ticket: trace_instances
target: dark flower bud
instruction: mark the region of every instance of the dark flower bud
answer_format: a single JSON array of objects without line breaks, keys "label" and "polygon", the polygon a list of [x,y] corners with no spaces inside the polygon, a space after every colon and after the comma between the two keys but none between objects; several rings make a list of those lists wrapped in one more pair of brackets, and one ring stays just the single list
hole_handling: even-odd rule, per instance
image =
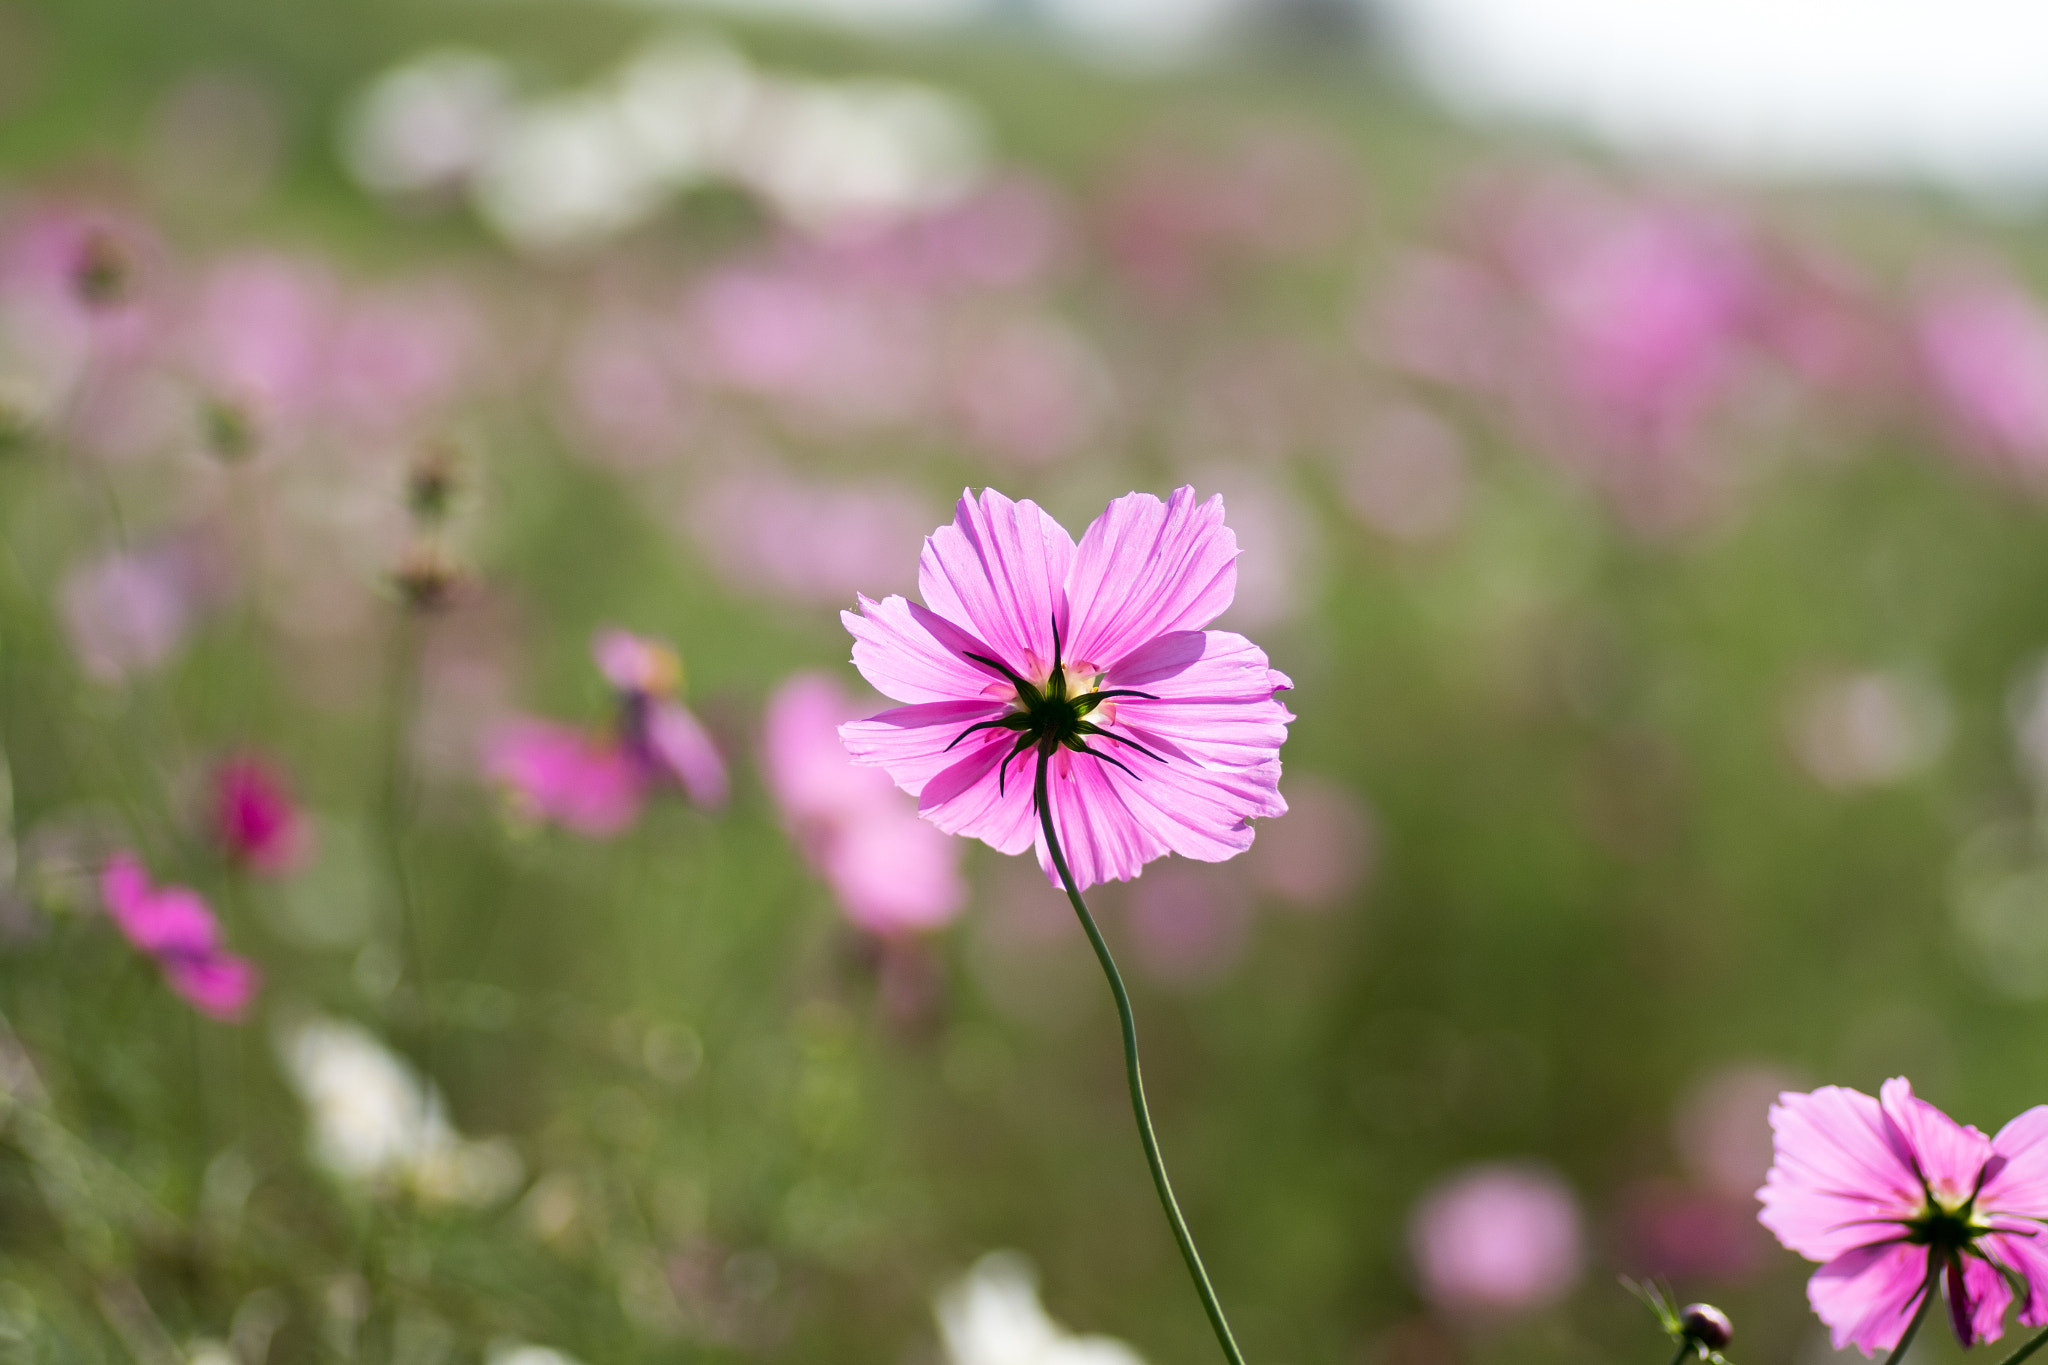
[{"label": "dark flower bud", "polygon": [[439,547],[423,541],[409,549],[393,573],[392,580],[407,607],[415,611],[430,612],[447,607],[461,583],[461,572]]},{"label": "dark flower bud", "polygon": [[127,254],[119,243],[105,233],[95,232],[85,238],[81,245],[72,273],[72,285],[79,299],[90,307],[107,307],[120,303],[128,293],[131,273],[131,267]]},{"label": "dark flower bud", "polygon": [[1733,1332],[1732,1323],[1726,1314],[1716,1307],[1702,1303],[1694,1303],[1682,1309],[1680,1315],[1680,1328],[1685,1337],[1712,1352],[1723,1351],[1732,1339]]},{"label": "dark flower bud", "polygon": [[424,523],[435,524],[445,520],[459,482],[455,452],[446,445],[436,444],[424,451],[407,474],[407,502],[415,518]]},{"label": "dark flower bud", "polygon": [[224,462],[239,463],[254,452],[256,444],[256,429],[248,413],[234,404],[220,399],[209,399],[201,407],[200,420],[207,448]]}]

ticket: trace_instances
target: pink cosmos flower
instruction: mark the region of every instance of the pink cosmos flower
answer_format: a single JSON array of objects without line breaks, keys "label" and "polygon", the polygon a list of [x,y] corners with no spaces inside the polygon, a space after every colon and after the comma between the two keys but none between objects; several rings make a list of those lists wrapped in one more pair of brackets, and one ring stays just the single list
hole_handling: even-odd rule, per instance
[{"label": "pink cosmos flower", "polygon": [[1760,1221],[1790,1249],[1823,1264],[1808,1283],[1809,1302],[1832,1333],[1835,1350],[1854,1344],[1867,1356],[1894,1347],[1941,1280],[1956,1336],[1965,1347],[1998,1339],[2016,1289],[2024,1294],[2019,1320],[2030,1327],[2048,1325],[2048,1251],[2035,1242],[2048,1213],[2048,1105],[2028,1109],[1990,1139],[1914,1096],[1907,1079],[1887,1080],[1877,1098],[1834,1085],[1808,1093],[1785,1092],[1770,1112],[1776,1157],[1762,1189]]},{"label": "pink cosmos flower", "polygon": [[212,829],[218,842],[231,858],[259,873],[274,875],[289,871],[303,859],[310,846],[309,831],[280,774],[269,762],[245,753],[226,760],[214,771],[212,786]]},{"label": "pink cosmos flower", "polygon": [[250,961],[227,952],[221,946],[218,924],[210,908],[197,893],[185,887],[152,887],[138,857],[124,850],[107,859],[100,880],[101,897],[112,920],[134,946],[157,960],[174,990],[201,1012],[225,1021],[240,1020],[261,979]]},{"label": "pink cosmos flower", "polygon": [[856,761],[883,767],[941,831],[978,837],[1006,854],[1034,845],[1048,877],[1058,881],[1035,816],[1043,798],[1078,887],[1137,876],[1145,863],[1169,852],[1204,861],[1223,861],[1251,846],[1251,819],[1283,814],[1278,751],[1292,716],[1276,695],[1292,685],[1247,638],[1203,628],[1229,605],[1235,592],[1237,547],[1219,496],[1200,502],[1183,486],[1166,501],[1136,492],[1113,501],[1077,543],[1031,501],[1015,502],[992,489],[961,497],[953,522],[929,536],[920,564],[920,606],[896,595],[841,616],[854,638],[853,661],[872,686],[905,705],[840,729]]},{"label": "pink cosmos flower", "polygon": [[1913,321],[1913,339],[1920,367],[1937,410],[1962,448],[1992,468],[2037,483],[2048,477],[2048,315],[2023,287],[2000,272],[1951,271],[1925,291]]},{"label": "pink cosmos flower", "polygon": [[506,723],[487,739],[485,755],[485,770],[507,789],[522,816],[556,824],[588,838],[608,838],[623,832],[636,821],[645,798],[644,776],[617,743],[574,727],[533,719],[520,719]]},{"label": "pink cosmos flower", "polygon": [[768,784],[801,850],[828,882],[849,921],[883,937],[932,929],[951,921],[966,903],[967,889],[959,873],[959,845],[916,814],[915,804],[897,792],[882,771],[853,764],[838,737],[839,725],[860,715],[860,709],[830,677],[813,673],[790,677],[768,701],[763,751]]},{"label": "pink cosmos flower", "polygon": [[543,720],[519,718],[500,726],[486,742],[485,770],[509,791],[524,814],[594,838],[611,837],[632,826],[652,788],[668,783],[678,787],[698,806],[717,807],[727,799],[728,780],[723,758],[697,719],[673,697],[681,676],[680,662],[667,647],[615,628],[600,631],[592,644],[598,666],[617,693],[615,727],[597,734]]},{"label": "pink cosmos flower", "polygon": [[682,789],[693,803],[706,807],[722,807],[728,796],[728,777],[722,757],[699,721],[672,696],[681,683],[681,664],[672,649],[615,627],[600,631],[592,644],[599,668],[619,696],[621,743],[653,780],[671,781]]},{"label": "pink cosmos flower", "polygon": [[99,681],[110,682],[153,669],[170,657],[186,634],[196,607],[188,566],[174,548],[149,551],[116,551],[71,570],[60,590],[60,609],[67,636],[86,674]]},{"label": "pink cosmos flower", "polygon": [[1517,1311],[1543,1306],[1563,1296],[1577,1280],[1584,1260],[1583,1225],[1575,1198],[1557,1177],[1541,1167],[1497,1164],[1472,1167],[1439,1185],[1417,1204],[1409,1223],[1410,1246],[1423,1294],[1441,1308],[1466,1311]]}]

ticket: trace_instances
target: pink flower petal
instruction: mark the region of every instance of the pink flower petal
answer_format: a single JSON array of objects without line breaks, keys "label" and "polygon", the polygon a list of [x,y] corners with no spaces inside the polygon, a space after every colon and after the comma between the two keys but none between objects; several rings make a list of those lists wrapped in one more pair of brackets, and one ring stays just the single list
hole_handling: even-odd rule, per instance
[{"label": "pink flower petal", "polygon": [[164,963],[167,978],[174,989],[196,1008],[212,1017],[228,1022],[237,1022],[242,1018],[260,983],[260,973],[248,960],[231,954],[217,953],[199,957],[170,959]]},{"label": "pink flower petal", "polygon": [[688,710],[673,702],[653,706],[647,721],[647,744],[694,804],[708,808],[723,807],[728,797],[728,776],[724,761],[705,729]]},{"label": "pink flower petal", "polygon": [[[2003,1333],[2003,1319],[2012,1302],[2011,1288],[1997,1269],[1982,1259],[1967,1257],[1963,1263],[1964,1302],[1959,1309],[1952,1299],[1950,1305],[1952,1324],[1956,1326],[1958,1339],[1966,1348],[1998,1340]],[[1955,1284],[1953,1271],[1946,1278],[1951,1289]]]},{"label": "pink flower petal", "polygon": [[505,785],[536,819],[551,821],[587,837],[604,838],[620,833],[637,819],[645,794],[645,782],[637,765],[614,745],[598,744],[578,730],[541,721],[519,720],[502,727],[487,743],[486,768],[491,776]]},{"label": "pink flower petal", "polygon": [[1006,746],[1015,742],[1015,735],[1003,730],[983,731],[962,741],[960,748],[948,748],[969,726],[1001,716],[1008,708],[1004,704],[990,701],[948,701],[892,708],[871,718],[842,725],[838,731],[847,752],[856,763],[881,766],[904,792],[920,796],[930,779],[961,761],[972,750],[1000,740]]},{"label": "pink flower petal", "polygon": [[1979,1243],[1984,1252],[2009,1268],[2019,1272],[2027,1282],[2027,1295],[2021,1306],[2020,1322],[2029,1327],[2048,1326],[2048,1246],[2041,1245],[2039,1225],[2028,1225],[2013,1235],[1996,1233],[1985,1236]]},{"label": "pink flower petal", "polygon": [[1025,754],[1008,763],[1006,778],[998,769],[1012,742],[990,737],[986,731],[965,741],[957,752],[965,755],[925,783],[919,795],[919,813],[944,832],[978,838],[1004,854],[1017,854],[1033,843],[1037,826],[1031,802],[1032,782],[1031,756]]},{"label": "pink flower petal", "polygon": [[1992,1140],[1992,1146],[2005,1160],[2005,1164],[1986,1180],[1981,1196],[1981,1207],[1994,1213],[2048,1219],[2048,1104],[2029,1109],[2008,1122]]},{"label": "pink flower petal", "polygon": [[1056,614],[1064,624],[1067,606],[1066,580],[1075,551],[1072,539],[1056,520],[1029,501],[1014,502],[990,487],[976,500],[963,492],[952,524],[938,528],[928,539],[920,561],[919,592],[927,608],[948,621],[962,623],[995,649],[995,656],[1035,683],[1044,677],[1053,657],[1053,631]]},{"label": "pink flower petal", "polygon": [[1918,1181],[1894,1140],[1877,1099],[1843,1087],[1825,1087],[1809,1094],[1785,1093],[1770,1113],[1777,1157],[1758,1195],[1764,1206],[1759,1219],[1790,1249],[1813,1260],[1830,1261],[1887,1233],[1875,1221],[1908,1217],[1923,1200]]},{"label": "pink flower petal", "polygon": [[868,683],[885,696],[904,703],[947,702],[986,695],[1009,696],[1015,693],[996,673],[961,657],[968,652],[1000,657],[992,648],[929,610],[895,594],[879,602],[860,596],[861,613],[841,612],[841,620],[855,639],[852,660]]},{"label": "pink flower petal", "polygon": [[1133,493],[1114,500],[1086,531],[1074,556],[1067,594],[1072,611],[1066,658],[1107,667],[1121,663],[1126,655],[1162,635],[1204,627],[1230,605],[1236,590],[1237,537],[1225,526],[1223,501],[1219,494],[1198,505],[1193,487],[1182,486],[1165,502],[1149,494]]},{"label": "pink flower petal", "polygon": [[967,888],[958,871],[957,845],[944,833],[892,799],[870,817],[845,822],[826,845],[821,868],[850,920],[873,933],[888,935],[938,928],[951,920],[966,903]]},{"label": "pink flower petal", "polygon": [[1909,1081],[1902,1077],[1886,1081],[1879,1096],[1886,1117],[1897,1126],[1910,1146],[1920,1174],[1941,1199],[1960,1202],[1976,1192],[1985,1165],[1995,1155],[1991,1141],[1973,1127],[1958,1124],[1934,1106],[1914,1096]]},{"label": "pink flower petal", "polygon": [[1832,1345],[1838,1351],[1855,1344],[1867,1357],[1896,1345],[1914,1314],[1919,1291],[1927,1284],[1928,1249],[1896,1243],[1857,1247],[1828,1262],[1809,1279],[1808,1300],[1816,1314],[1832,1329]]}]

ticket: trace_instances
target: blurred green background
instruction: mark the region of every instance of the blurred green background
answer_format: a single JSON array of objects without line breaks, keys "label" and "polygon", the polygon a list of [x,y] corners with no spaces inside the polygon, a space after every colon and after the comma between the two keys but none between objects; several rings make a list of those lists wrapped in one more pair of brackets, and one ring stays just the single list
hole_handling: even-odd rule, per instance
[{"label": "blurred green background", "polygon": [[[1297,807],[1236,864],[1165,863],[1092,897],[1133,978],[1156,1117],[1185,1207],[1252,1360],[1380,1365],[1659,1359],[1668,1346],[1612,1277],[1658,1275],[1733,1314],[1737,1361],[1821,1361],[1801,1264],[1753,1223],[1774,1089],[1910,1075],[1923,1095],[1986,1130],[2047,1095],[2048,881],[2039,821],[2048,739],[2035,676],[2048,643],[2048,332],[2026,291],[2040,233],[1922,193],[1725,184],[1448,121],[1409,90],[1364,32],[1337,41],[1299,16],[1245,32],[1231,59],[1193,67],[1106,69],[1019,30],[867,37],[756,18],[583,4],[13,1],[0,10],[0,414],[0,741],[12,790],[0,927],[0,1359],[503,1361],[755,1360],[1023,1365],[944,1342],[932,1298],[994,1248],[1030,1256],[1054,1317],[1166,1363],[1213,1352],[1131,1135],[1109,998],[1059,897],[1026,861],[960,847],[971,896],[942,930],[880,936],[849,923],[778,805],[759,758],[767,698],[801,669],[857,686],[837,608],[911,586],[918,542],[966,485],[1037,498],[1075,532],[1125,490],[1221,489],[1247,553],[1233,616],[1296,682],[1283,788]],[[614,839],[537,824],[485,776],[481,735],[515,712],[601,726],[610,701],[588,641],[611,623],[672,643],[734,786],[722,812],[660,794]],[[450,1193],[399,1157],[372,1180],[323,1162],[288,1056],[311,1020],[351,1021],[440,1089],[475,1184]],[[1464,1302],[1417,1270],[1411,1221],[1426,1192],[1480,1162],[1537,1172],[1578,1211],[1555,1286]],[[100,913],[93,874],[115,846],[204,895],[264,983],[240,1025],[196,1014]],[[209,772],[244,751],[283,774],[313,839],[283,876],[237,869],[207,825]],[[641,163],[590,131],[636,59],[678,57]],[[479,81],[421,115],[378,82],[452,50]],[[51,236],[113,251],[114,300],[48,298],[81,280],[35,245]],[[741,129],[708,75],[733,72],[767,114]],[[450,513],[407,509],[422,470],[453,471]],[[79,588],[110,555],[169,588]]]}]

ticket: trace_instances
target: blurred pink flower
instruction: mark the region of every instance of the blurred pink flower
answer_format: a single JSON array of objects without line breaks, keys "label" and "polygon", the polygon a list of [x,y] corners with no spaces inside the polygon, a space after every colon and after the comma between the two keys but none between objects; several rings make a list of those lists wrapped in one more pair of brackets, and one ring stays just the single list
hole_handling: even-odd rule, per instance
[{"label": "blurred pink flower", "polygon": [[1281,815],[1279,749],[1292,716],[1276,696],[1292,683],[1243,635],[1201,629],[1229,606],[1235,593],[1237,546],[1218,496],[1202,502],[1185,486],[1165,500],[1136,493],[1114,500],[1079,542],[1032,502],[1015,502],[992,489],[960,499],[954,521],[928,537],[920,566],[920,607],[896,595],[841,616],[854,638],[853,660],[872,686],[906,704],[840,730],[856,761],[883,767],[942,831],[979,838],[1008,854],[1037,844],[1042,868],[1058,882],[1036,816],[1029,754],[1010,795],[1010,761],[1033,747],[1053,822],[1078,886],[1136,877],[1146,862],[1171,852],[1210,863],[1230,858],[1252,845],[1251,819]]},{"label": "blurred pink flower", "polygon": [[160,311],[154,304],[163,251],[153,231],[141,221],[114,210],[49,202],[31,208],[0,228],[0,313],[28,334],[22,340],[74,354],[78,360],[132,358],[154,335]]},{"label": "blurred pink flower", "polygon": [[1079,335],[1051,319],[1020,317],[967,334],[954,348],[948,379],[952,406],[965,436],[976,446],[1004,461],[1024,465],[1044,464],[1076,451],[1088,438],[1096,420],[1104,386],[1101,364]]},{"label": "blurred pink flower", "polygon": [[596,839],[614,836],[634,824],[651,788],[673,784],[698,806],[717,807],[727,798],[728,779],[723,759],[697,719],[673,697],[681,681],[681,663],[667,647],[612,627],[595,636],[592,649],[599,668],[616,693],[616,714],[611,731],[597,734],[542,720],[520,717],[497,727],[485,741],[485,771],[505,788],[520,813]]},{"label": "blurred pink flower", "polygon": [[927,501],[897,485],[879,481],[855,484],[808,481],[772,468],[758,468],[719,479],[688,503],[684,513],[688,531],[736,590],[766,593],[804,604],[838,604],[863,586],[892,585],[908,576],[902,546],[931,525]]},{"label": "blurred pink flower", "polygon": [[1914,343],[1924,379],[1937,411],[1963,449],[1996,470],[2034,484],[2048,486],[2048,321],[2035,297],[2008,276],[1989,267],[1972,270],[1953,270],[1933,280],[1924,291],[1913,320]]},{"label": "blurred pink flower", "polygon": [[179,645],[190,623],[195,606],[187,565],[174,549],[142,552],[118,551],[71,570],[60,591],[61,614],[71,646],[88,676],[105,683],[161,665]]},{"label": "blurred pink flower", "polygon": [[1562,1181],[1544,1167],[1498,1164],[1471,1167],[1435,1187],[1417,1204],[1409,1220],[1409,1243],[1423,1295],[1440,1308],[1453,1311],[1515,1312],[1542,1307],[1564,1296],[1579,1279],[1584,1257],[1582,1222],[1577,1202]]},{"label": "blurred pink flower", "polygon": [[673,782],[698,806],[722,807],[728,796],[728,779],[724,761],[700,722],[674,696],[681,683],[681,663],[668,647],[617,628],[606,628],[595,636],[592,649],[599,668],[618,695],[620,743],[651,780]]},{"label": "blurred pink flower", "polygon": [[173,989],[201,1012],[232,1023],[241,1018],[259,983],[259,972],[249,961],[226,952],[221,945],[218,922],[199,894],[185,887],[151,887],[144,867],[134,854],[123,850],[108,858],[100,878],[101,897],[111,919],[134,946],[158,961]]},{"label": "blurred pink flower", "polygon": [[448,408],[480,368],[486,330],[471,297],[454,282],[442,280],[396,284],[363,293],[347,301],[339,313],[327,348],[324,382],[326,406],[331,415],[351,429],[386,434],[402,432],[427,422]]},{"label": "blurred pink flower", "polygon": [[291,797],[282,776],[270,763],[250,753],[228,758],[215,769],[212,779],[212,825],[214,836],[230,858],[262,874],[277,875],[298,866],[310,850],[311,835],[305,819]]},{"label": "blurred pink flower", "polygon": [[679,450],[698,405],[683,375],[675,329],[654,316],[623,308],[611,308],[594,315],[570,340],[563,362],[563,418],[573,437],[605,457],[625,466],[643,465]]},{"label": "blurred pink flower", "polygon": [[1796,1078],[1780,1067],[1755,1062],[1718,1067],[1688,1084],[1675,1102],[1672,1123],[1673,1144],[1692,1177],[1720,1195],[1748,1197],[1765,1177],[1773,1158],[1773,1146],[1767,1112],[1778,1095],[1797,1086]]},{"label": "blurred pink flower", "polygon": [[633,825],[646,796],[643,772],[615,741],[551,722],[523,718],[503,724],[486,739],[484,761],[487,773],[505,787],[521,817],[551,823],[590,838],[611,838]]},{"label": "blurred pink flower", "polygon": [[331,373],[331,335],[336,306],[335,284],[325,269],[314,262],[276,255],[252,254],[227,258],[215,264],[201,282],[186,319],[183,343],[185,369],[205,402],[222,408],[248,429],[251,442],[262,450],[289,444],[317,414]]},{"label": "blurred pink flower", "polygon": [[958,869],[958,845],[918,815],[914,804],[896,791],[884,772],[854,764],[839,738],[838,727],[863,713],[836,682],[822,674],[806,673],[788,678],[769,699],[764,730],[764,761],[769,786],[801,851],[827,880],[849,920],[872,933],[890,935],[932,929],[950,922],[965,904],[967,891]]},{"label": "blurred pink flower", "polygon": [[2014,1294],[2006,1273],[2026,1289],[2019,1320],[2027,1326],[2048,1326],[2048,1253],[2035,1244],[2041,1221],[2048,1218],[2048,1105],[2028,1109],[1990,1139],[1914,1096],[1908,1080],[1887,1080],[1878,1099],[1834,1085],[1805,1094],[1785,1092],[1770,1112],[1776,1159],[1758,1196],[1763,1205],[1759,1220],[1790,1249],[1823,1265],[1808,1284],[1813,1311],[1830,1327],[1836,1351],[1855,1344],[1866,1356],[1895,1347],[1924,1300],[1943,1280],[1953,1329],[1964,1347],[1999,1339]]},{"label": "blurred pink flower", "polygon": [[723,267],[700,283],[689,307],[690,328],[703,377],[709,382],[779,403],[788,417],[838,427],[862,428],[908,420],[922,411],[929,398],[935,356],[931,320],[922,301],[902,291],[859,283],[804,258]]},{"label": "blurred pink flower", "polygon": [[809,245],[819,258],[867,282],[891,288],[925,290],[1017,290],[1042,283],[1072,251],[1073,228],[1065,206],[1050,187],[1037,181],[1014,175],[994,180],[955,200],[921,214],[892,221],[878,230],[847,234]]},{"label": "blurred pink flower", "polygon": [[1630,1274],[1689,1280],[1700,1278],[1739,1279],[1755,1270],[1770,1242],[1751,1217],[1749,1200],[1666,1182],[1649,1182],[1632,1187],[1623,1198],[1620,1220],[1621,1239]]}]

